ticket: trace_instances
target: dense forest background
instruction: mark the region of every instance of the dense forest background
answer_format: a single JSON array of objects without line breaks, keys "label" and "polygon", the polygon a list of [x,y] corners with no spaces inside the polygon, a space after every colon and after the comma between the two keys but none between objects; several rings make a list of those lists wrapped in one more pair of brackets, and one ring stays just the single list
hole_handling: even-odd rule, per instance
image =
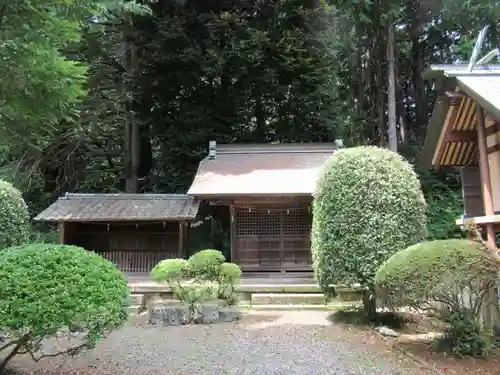
[{"label": "dense forest background", "polygon": [[[369,144],[387,147],[396,138],[398,150],[416,165],[435,97],[431,86],[419,76],[427,64],[467,62],[479,30],[490,24],[485,49],[498,46],[500,7],[496,1],[478,0],[402,0],[251,0],[166,0],[142,2],[81,0],[73,2],[71,11],[58,16],[57,1],[20,0],[0,7],[0,23],[3,45],[0,51],[0,99],[3,107],[0,111],[0,178],[14,182],[23,192],[33,214],[39,212],[64,192],[185,192],[211,139],[221,143],[256,142],[302,142],[343,140],[347,146]],[[460,235],[453,221],[462,213],[459,178],[452,171],[432,172],[418,169],[428,203],[430,238],[441,238]],[[389,105],[392,91],[396,110]],[[392,75],[394,91],[387,90]]]}]

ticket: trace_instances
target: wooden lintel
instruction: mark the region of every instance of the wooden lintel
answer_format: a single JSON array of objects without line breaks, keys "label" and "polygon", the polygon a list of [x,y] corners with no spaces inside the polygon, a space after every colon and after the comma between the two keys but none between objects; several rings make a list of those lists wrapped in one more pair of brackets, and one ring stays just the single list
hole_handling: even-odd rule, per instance
[{"label": "wooden lintel", "polygon": [[496,144],[487,148],[487,151],[488,155],[491,154],[496,153],[494,152],[500,151],[500,143]]},{"label": "wooden lintel", "polygon": [[491,126],[485,127],[485,133],[486,137],[490,136],[498,132],[500,132],[500,125],[496,120]]}]

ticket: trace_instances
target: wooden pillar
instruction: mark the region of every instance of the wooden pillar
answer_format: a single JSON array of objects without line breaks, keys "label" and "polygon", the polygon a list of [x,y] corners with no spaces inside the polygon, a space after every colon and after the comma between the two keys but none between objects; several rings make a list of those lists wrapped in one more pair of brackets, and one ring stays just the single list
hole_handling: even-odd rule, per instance
[{"label": "wooden pillar", "polygon": [[179,224],[179,237],[178,242],[179,240],[178,249],[178,256],[179,258],[183,258],[184,246],[184,226],[185,221],[180,221]]},{"label": "wooden pillar", "polygon": [[235,208],[232,204],[230,207],[230,252],[231,260],[229,260],[233,263],[235,262],[234,251],[235,240],[236,230],[236,224],[235,219],[236,221],[235,212]]},{"label": "wooden pillar", "polygon": [[[484,111],[478,103],[476,106],[478,123],[477,123],[479,162],[482,190],[483,202],[486,216],[494,215],[494,209],[492,191],[490,172],[487,148],[485,121],[485,116]],[[487,242],[490,246],[496,247],[496,241],[493,223],[486,224]]]},{"label": "wooden pillar", "polygon": [[61,244],[65,244],[66,239],[65,232],[65,224],[64,222],[60,222],[58,223],[59,239],[59,243]]}]

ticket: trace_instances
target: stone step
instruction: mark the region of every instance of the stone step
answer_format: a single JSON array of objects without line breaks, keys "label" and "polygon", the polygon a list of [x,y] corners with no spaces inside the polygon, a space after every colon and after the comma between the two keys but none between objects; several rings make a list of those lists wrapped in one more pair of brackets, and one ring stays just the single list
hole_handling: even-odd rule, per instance
[{"label": "stone step", "polygon": [[325,305],[327,301],[324,294],[316,293],[254,293],[251,297],[251,304],[254,305]]},{"label": "stone step", "polygon": [[337,303],[335,304],[299,305],[271,305],[239,304],[238,307],[243,311],[247,310],[264,311],[335,311],[343,309],[354,305],[351,303]]},{"label": "stone step", "polygon": [[[236,291],[242,293],[323,293],[319,285],[313,283],[305,284],[282,284],[278,282],[270,284],[255,284],[245,283],[236,285]],[[158,283],[151,281],[142,281],[136,282],[132,281],[128,283],[131,292],[135,294],[154,293],[164,293],[172,291],[171,290],[167,283]],[[347,285],[339,285],[334,288],[340,293],[351,292],[355,292],[361,289],[359,285],[345,286]]]},{"label": "stone step", "polygon": [[144,295],[142,294],[131,294],[129,300],[129,305],[134,306],[134,305],[138,305],[142,306],[144,303]]},{"label": "stone step", "polygon": [[143,310],[143,306],[141,305],[129,305],[128,308],[127,308],[130,315],[138,315]]}]

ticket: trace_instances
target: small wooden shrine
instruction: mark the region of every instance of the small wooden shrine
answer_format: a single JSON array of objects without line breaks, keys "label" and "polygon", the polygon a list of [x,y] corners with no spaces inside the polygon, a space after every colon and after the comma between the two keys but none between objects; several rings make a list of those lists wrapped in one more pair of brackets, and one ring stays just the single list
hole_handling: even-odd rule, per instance
[{"label": "small wooden shrine", "polygon": [[496,241],[496,235],[500,230],[500,65],[477,66],[471,71],[464,65],[432,65],[423,74],[424,79],[433,80],[437,96],[430,124],[426,136],[422,157],[424,166],[437,168],[450,167],[460,168],[464,203],[464,216],[456,221],[457,225],[476,224],[485,228],[485,236],[492,246]]},{"label": "small wooden shrine", "polygon": [[201,161],[198,171],[187,194],[197,199],[208,201],[211,205],[222,206],[229,206],[231,218],[231,261],[240,265],[243,271],[308,271],[312,269],[310,236],[312,219],[311,210],[312,196],[315,190],[317,179],[325,163],[335,150],[335,145],[330,143],[282,144],[217,145],[212,141],[209,155]]},{"label": "small wooden shrine", "polygon": [[125,274],[144,274],[149,272],[160,260],[183,257],[187,222],[194,219],[197,213],[199,204],[196,200],[185,195],[151,194],[66,194],[38,215],[34,220],[59,223],[60,243],[80,246],[97,253],[114,263]]}]

